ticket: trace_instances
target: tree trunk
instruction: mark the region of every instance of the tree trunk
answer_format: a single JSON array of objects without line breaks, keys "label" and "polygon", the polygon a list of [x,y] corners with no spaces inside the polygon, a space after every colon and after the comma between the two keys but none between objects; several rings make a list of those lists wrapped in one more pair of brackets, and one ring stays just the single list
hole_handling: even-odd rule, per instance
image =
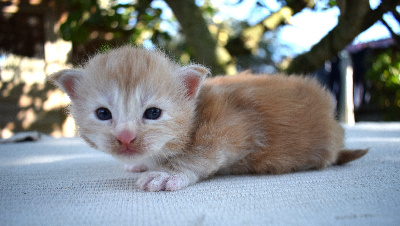
[{"label": "tree trunk", "polygon": [[208,67],[212,70],[213,74],[225,74],[226,72],[224,67],[218,64],[217,55],[217,42],[212,36],[208,29],[207,24],[203,17],[202,18],[202,13],[198,6],[197,7],[194,0],[182,0],[178,1],[174,0],[166,0],[166,2],[172,10],[174,14],[181,26],[186,39],[188,45],[193,54],[194,60],[195,61]]}]

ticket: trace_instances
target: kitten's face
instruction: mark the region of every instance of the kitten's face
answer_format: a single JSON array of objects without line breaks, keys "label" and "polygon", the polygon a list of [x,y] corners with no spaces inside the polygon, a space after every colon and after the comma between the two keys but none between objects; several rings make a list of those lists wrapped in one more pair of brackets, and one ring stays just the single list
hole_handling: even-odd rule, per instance
[{"label": "kitten's face", "polygon": [[51,77],[70,96],[72,103],[70,111],[78,126],[80,135],[90,144],[97,149],[111,154],[117,158],[129,163],[141,162],[148,160],[157,161],[157,157],[163,157],[175,154],[177,149],[168,147],[185,142],[188,137],[196,98],[199,88],[208,70],[199,66],[190,66],[182,68],[172,62],[161,53],[129,47],[124,47],[105,54],[97,55],[86,64],[82,70],[66,70],[58,72]]}]

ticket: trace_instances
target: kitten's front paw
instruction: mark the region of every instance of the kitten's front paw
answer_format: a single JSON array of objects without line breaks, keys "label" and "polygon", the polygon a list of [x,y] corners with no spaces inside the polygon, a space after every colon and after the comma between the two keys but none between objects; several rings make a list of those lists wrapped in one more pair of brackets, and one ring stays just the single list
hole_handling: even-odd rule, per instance
[{"label": "kitten's front paw", "polygon": [[143,172],[147,170],[147,166],[141,164],[137,164],[133,165],[126,164],[124,167],[124,170],[127,172]]},{"label": "kitten's front paw", "polygon": [[138,179],[137,184],[138,188],[142,190],[151,191],[153,192],[158,191],[174,191],[179,190],[188,186],[189,184],[189,179],[187,176],[180,174],[172,174],[174,175],[164,172],[156,172],[152,171],[154,172],[149,172],[145,173]]}]

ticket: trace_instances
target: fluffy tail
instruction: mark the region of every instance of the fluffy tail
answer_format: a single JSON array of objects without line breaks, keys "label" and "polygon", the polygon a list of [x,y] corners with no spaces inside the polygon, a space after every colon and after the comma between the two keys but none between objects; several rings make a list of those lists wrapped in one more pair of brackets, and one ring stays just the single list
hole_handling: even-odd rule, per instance
[{"label": "fluffy tail", "polygon": [[339,152],[339,155],[337,160],[335,164],[338,165],[342,165],[349,162],[357,159],[360,158],[366,154],[369,150],[370,149],[366,149],[348,150],[344,149]]}]

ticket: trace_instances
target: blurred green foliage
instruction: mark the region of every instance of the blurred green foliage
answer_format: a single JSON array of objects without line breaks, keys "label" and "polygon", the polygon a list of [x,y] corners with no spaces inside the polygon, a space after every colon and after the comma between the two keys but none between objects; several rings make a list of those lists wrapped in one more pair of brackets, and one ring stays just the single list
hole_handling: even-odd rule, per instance
[{"label": "blurred green foliage", "polygon": [[118,43],[125,43],[129,42],[136,45],[141,45],[149,36],[154,43],[158,43],[161,39],[168,42],[171,38],[169,34],[161,29],[160,25],[163,21],[161,18],[162,9],[153,8],[136,4],[119,4],[117,0],[106,1],[102,4],[95,0],[68,0],[66,2],[69,13],[68,17],[59,29],[64,39],[71,41],[76,44],[81,44],[93,40],[102,40],[103,42],[112,41]]},{"label": "blurred green foliage", "polygon": [[400,120],[400,51],[397,49],[388,49],[373,57],[371,67],[367,74],[367,78],[372,82],[372,87],[371,92],[372,97],[371,101],[376,104],[383,108],[385,120],[390,120],[388,121],[396,120],[396,121]]},{"label": "blurred green foliage", "polygon": [[[57,0],[66,4],[68,15],[59,28],[63,39],[71,41],[76,45],[83,44],[87,49],[93,47],[104,53],[114,46],[130,43],[137,46],[144,45],[146,41],[162,49],[167,49],[170,54],[183,63],[188,63],[193,58],[193,54],[185,41],[180,27],[175,17],[165,16],[167,6],[162,8],[162,1],[133,1],[127,4],[122,4],[117,0],[100,1],[96,0],[69,0],[65,1]],[[272,53],[278,48],[274,44],[276,37],[275,31],[268,31],[264,26],[265,20],[272,18],[273,12],[267,13],[265,18],[256,24],[251,26],[246,22],[233,19],[226,20],[218,16],[218,9],[209,1],[204,1],[199,7],[211,33],[220,49],[226,48],[226,64],[234,64],[239,70],[251,68],[255,71],[267,69],[273,73],[279,70],[272,58]],[[384,109],[386,120],[400,120],[400,50],[390,49],[374,56],[373,62],[367,76],[372,85],[371,90],[372,102]],[[305,7],[314,8],[314,1],[308,0],[303,2],[292,0],[276,0],[283,5],[291,6],[293,10],[299,11]],[[255,14],[268,9],[268,6],[261,1],[256,1],[253,11]],[[344,1],[327,0],[324,10],[336,5],[340,8]],[[241,4],[245,0],[238,0],[235,4]],[[260,31],[254,33],[254,27]]]}]

